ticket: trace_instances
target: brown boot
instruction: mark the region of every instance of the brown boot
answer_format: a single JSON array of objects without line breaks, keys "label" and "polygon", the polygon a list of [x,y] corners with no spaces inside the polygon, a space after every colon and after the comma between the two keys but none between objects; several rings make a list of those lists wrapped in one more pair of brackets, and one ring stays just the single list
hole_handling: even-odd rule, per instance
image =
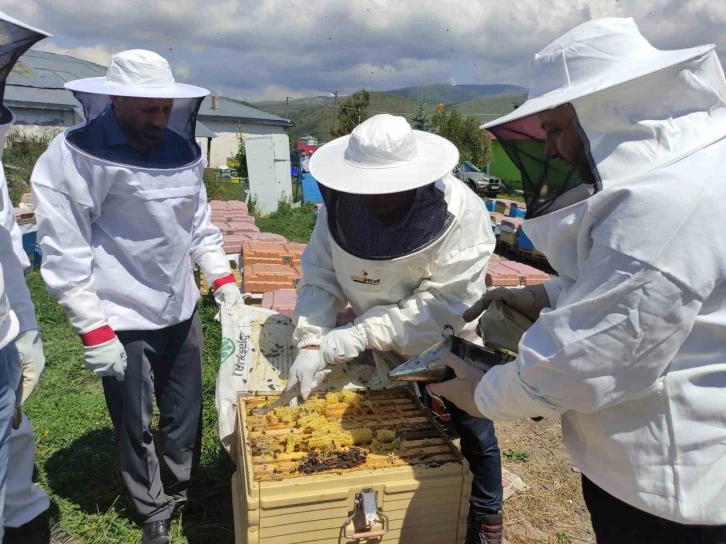
[{"label": "brown boot", "polygon": [[467,534],[465,544],[507,544],[503,537],[504,528],[503,523],[503,515],[499,513],[497,514],[490,514],[480,515],[475,517],[470,514],[467,527]]}]

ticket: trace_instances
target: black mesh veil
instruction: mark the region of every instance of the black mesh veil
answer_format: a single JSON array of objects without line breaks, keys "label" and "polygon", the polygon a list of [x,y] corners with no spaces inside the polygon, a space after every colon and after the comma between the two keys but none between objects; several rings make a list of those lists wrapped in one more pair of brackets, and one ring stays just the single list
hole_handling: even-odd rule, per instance
[{"label": "black mesh veil", "polygon": [[[188,153],[178,155],[186,157],[185,163],[198,160],[201,155],[201,149],[195,140],[195,131],[198,112],[205,97],[197,97],[193,98],[177,98],[173,100],[172,111],[163,138],[164,145],[187,146]],[[96,133],[96,126],[106,115],[114,115],[111,98],[107,95],[87,92],[72,91],[75,98],[82,106],[85,119],[85,123],[69,132],[67,136],[68,141],[84,150],[93,154],[83,143],[88,141],[85,133]],[[185,164],[176,164],[175,166],[182,166]],[[142,166],[133,163],[132,166]]]},{"label": "black mesh veil", "polygon": [[35,30],[24,28],[0,12],[0,107],[4,107],[2,103],[7,79],[19,58],[36,43],[46,37],[47,35]]},{"label": "black mesh veil", "polygon": [[488,129],[495,137],[521,174],[524,196],[527,206],[527,219],[543,215],[556,208],[562,207],[563,201],[583,199],[575,195],[581,188],[583,194],[596,191],[598,187],[581,187],[585,182],[576,167],[558,158],[547,158],[545,151],[545,133],[540,125],[538,116],[536,114]]}]

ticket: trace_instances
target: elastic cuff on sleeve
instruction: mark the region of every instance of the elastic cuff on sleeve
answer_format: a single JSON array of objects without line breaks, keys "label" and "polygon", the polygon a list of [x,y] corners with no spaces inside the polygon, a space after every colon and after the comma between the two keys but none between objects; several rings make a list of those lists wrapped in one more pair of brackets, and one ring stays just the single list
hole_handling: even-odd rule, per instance
[{"label": "elastic cuff on sleeve", "polygon": [[92,347],[100,345],[112,340],[117,336],[110,326],[107,325],[80,335],[82,342],[85,347]]},{"label": "elastic cuff on sleeve", "polygon": [[297,345],[297,350],[302,349],[306,347],[313,346],[319,346],[321,342],[321,339],[310,335],[308,335],[301,340]]},{"label": "elastic cuff on sleeve", "polygon": [[360,323],[355,325],[355,327],[358,332],[363,340],[365,348],[363,349],[367,349],[369,345],[367,333],[362,323]]},{"label": "elastic cuff on sleeve", "polygon": [[216,291],[223,286],[232,283],[236,282],[235,278],[233,274],[229,274],[229,275],[219,278],[213,282],[214,291]]}]

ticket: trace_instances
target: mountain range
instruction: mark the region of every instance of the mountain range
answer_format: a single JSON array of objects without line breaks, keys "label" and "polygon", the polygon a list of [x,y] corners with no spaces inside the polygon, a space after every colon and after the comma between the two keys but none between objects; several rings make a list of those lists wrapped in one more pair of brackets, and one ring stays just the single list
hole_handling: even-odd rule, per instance
[{"label": "mountain range", "polygon": [[[422,95],[426,110],[430,113],[434,112],[439,104],[444,104],[448,108],[455,109],[463,114],[478,116],[483,122],[491,120],[512,111],[526,99],[527,89],[518,86],[497,84],[487,85],[466,84],[462,85],[437,84],[420,87],[408,87],[385,92],[371,91],[369,113],[373,115],[379,113],[388,113],[402,115],[410,119],[419,109]],[[316,137],[321,143],[331,140],[330,132],[334,119],[334,98],[324,96],[300,98],[286,101],[266,101],[250,104],[259,109],[292,120],[297,124],[290,132],[291,141],[309,134]],[[346,100],[347,96],[338,96],[339,106]]]}]

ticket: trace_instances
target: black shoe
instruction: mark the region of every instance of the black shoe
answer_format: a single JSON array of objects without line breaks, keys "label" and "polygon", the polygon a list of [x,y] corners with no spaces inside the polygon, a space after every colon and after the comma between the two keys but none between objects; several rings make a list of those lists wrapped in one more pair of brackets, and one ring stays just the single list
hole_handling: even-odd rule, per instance
[{"label": "black shoe", "polygon": [[29,522],[17,528],[6,527],[5,534],[5,544],[81,544],[81,541],[75,539],[63,530],[57,522],[51,521],[46,511]]},{"label": "black shoe", "polygon": [[467,522],[467,532],[465,544],[507,544],[503,537],[503,517],[501,513],[496,514],[489,514],[477,516],[469,515]]},{"label": "black shoe", "polygon": [[169,544],[169,539],[170,519],[152,522],[144,523],[143,537],[140,544]]}]

